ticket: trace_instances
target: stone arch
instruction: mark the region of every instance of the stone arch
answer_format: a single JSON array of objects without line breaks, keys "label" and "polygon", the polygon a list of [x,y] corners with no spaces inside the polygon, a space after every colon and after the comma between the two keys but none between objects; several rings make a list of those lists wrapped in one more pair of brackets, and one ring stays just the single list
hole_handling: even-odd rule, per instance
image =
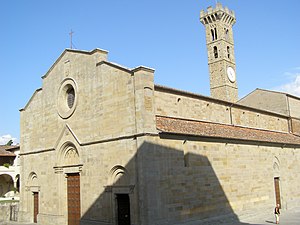
[{"label": "stone arch", "polygon": [[125,185],[129,185],[130,181],[130,176],[128,172],[125,167],[124,167],[120,165],[115,165],[110,171],[109,184],[112,185],[122,186]]},{"label": "stone arch", "polygon": [[36,173],[35,172],[31,172],[28,177],[28,186],[34,187],[38,187],[39,186],[38,177]]},{"label": "stone arch", "polygon": [[14,184],[13,177],[11,175],[7,174],[1,174],[0,177],[0,197],[11,197],[13,196]]},{"label": "stone arch", "polygon": [[61,166],[65,166],[78,165],[80,164],[80,158],[79,153],[75,145],[71,142],[66,142],[65,145],[64,143],[60,149],[58,156],[58,161]]},{"label": "stone arch", "polygon": [[273,160],[273,171],[274,177],[280,177],[280,163],[279,158],[275,156]]}]

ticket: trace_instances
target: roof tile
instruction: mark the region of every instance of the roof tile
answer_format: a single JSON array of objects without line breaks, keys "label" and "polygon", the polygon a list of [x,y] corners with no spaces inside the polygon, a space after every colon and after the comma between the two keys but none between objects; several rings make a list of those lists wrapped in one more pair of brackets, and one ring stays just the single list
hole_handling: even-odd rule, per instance
[{"label": "roof tile", "polygon": [[197,121],[167,117],[157,116],[156,119],[157,125],[157,129],[163,132],[169,133],[191,135],[198,136],[215,138],[232,139],[237,140],[252,141],[272,143],[291,145],[300,145],[300,137],[293,134],[273,131],[242,127],[238,126],[230,125],[220,124],[209,122]]}]

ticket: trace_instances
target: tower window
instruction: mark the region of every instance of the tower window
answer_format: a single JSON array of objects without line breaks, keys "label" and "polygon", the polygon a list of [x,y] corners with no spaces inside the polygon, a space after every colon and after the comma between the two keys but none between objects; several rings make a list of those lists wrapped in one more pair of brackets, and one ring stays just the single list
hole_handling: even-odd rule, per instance
[{"label": "tower window", "polygon": [[213,50],[214,48],[214,57],[217,58],[218,58],[218,50],[216,46],[214,46]]},{"label": "tower window", "polygon": [[215,34],[215,40],[217,40],[217,30],[218,29],[214,28]]},{"label": "tower window", "polygon": [[211,29],[212,41],[217,40],[217,29],[215,28],[213,29]]},{"label": "tower window", "polygon": [[208,18],[209,23],[212,23],[212,21],[210,17],[208,15],[207,19]]},{"label": "tower window", "polygon": [[230,57],[230,48],[231,47],[227,46],[227,55],[229,59]]},{"label": "tower window", "polygon": [[215,16],[217,20],[219,19],[218,15],[219,14],[215,13]]},{"label": "tower window", "polygon": [[215,17],[213,16],[215,15],[211,15],[212,20],[215,21],[216,21]]},{"label": "tower window", "polygon": [[227,29],[225,29],[225,39],[228,40],[229,38],[229,30]]}]

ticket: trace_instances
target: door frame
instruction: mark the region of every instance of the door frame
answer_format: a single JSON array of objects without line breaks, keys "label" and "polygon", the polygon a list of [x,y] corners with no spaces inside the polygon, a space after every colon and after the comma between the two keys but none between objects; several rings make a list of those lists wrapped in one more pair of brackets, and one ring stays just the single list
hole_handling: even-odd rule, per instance
[{"label": "door frame", "polygon": [[117,204],[117,198],[116,200],[117,194],[128,194],[129,198],[130,206],[130,219],[131,223],[135,221],[136,219],[134,216],[134,205],[133,201],[134,195],[133,197],[135,186],[135,185],[122,186],[110,185],[109,186],[105,186],[105,192],[109,192],[111,195],[111,205],[113,220],[113,224],[116,225],[118,224],[117,209],[118,211]]},{"label": "door frame", "polygon": [[[37,219],[39,212],[39,192],[37,191],[33,192],[32,191],[33,199],[33,222],[36,223],[38,222]],[[37,205],[36,203],[37,201]]]},{"label": "door frame", "polygon": [[122,195],[126,195],[128,197],[129,211],[129,225],[131,224],[132,217],[131,216],[131,202],[130,195],[127,193],[119,193],[115,194],[115,207],[116,221],[116,225],[120,225],[118,224],[119,222],[119,213],[118,204],[119,206],[118,201],[118,196]]},{"label": "door frame", "polygon": [[[279,204],[281,209],[282,206],[281,203],[281,196],[280,181],[280,177],[274,177],[274,183],[275,199],[276,205]],[[278,190],[278,195],[280,196],[277,196],[277,188]]]},{"label": "door frame", "polygon": [[70,173],[66,174],[67,181],[67,185],[66,189],[67,193],[67,224],[69,225],[73,225],[69,223],[69,186],[68,182],[69,177],[74,176],[78,176],[79,184],[79,214],[80,216],[79,220],[79,224],[80,224],[81,214],[81,207],[82,209],[81,205],[82,201],[81,200],[81,177],[79,172],[77,173]]}]

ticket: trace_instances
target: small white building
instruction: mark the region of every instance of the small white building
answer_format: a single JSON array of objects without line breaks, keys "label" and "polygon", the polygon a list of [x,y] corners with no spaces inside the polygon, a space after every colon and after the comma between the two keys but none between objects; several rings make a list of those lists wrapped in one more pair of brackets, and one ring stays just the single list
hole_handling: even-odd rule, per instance
[{"label": "small white building", "polygon": [[15,199],[19,199],[19,181],[20,167],[19,158],[20,146],[18,145],[12,146],[4,145],[0,145],[0,201],[2,200]]}]

